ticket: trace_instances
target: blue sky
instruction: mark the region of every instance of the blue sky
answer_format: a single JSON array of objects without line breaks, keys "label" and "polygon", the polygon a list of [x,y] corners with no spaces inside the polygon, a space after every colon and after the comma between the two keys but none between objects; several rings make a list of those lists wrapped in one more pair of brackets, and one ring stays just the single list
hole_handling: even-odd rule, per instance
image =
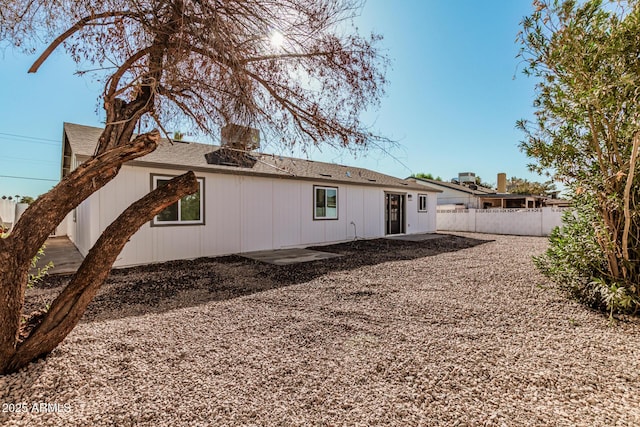
[{"label": "blue sky", "polygon": [[[374,150],[354,156],[346,151],[336,151],[325,148],[308,154],[313,159],[354,165],[401,177],[420,172],[428,172],[447,180],[464,171],[474,172],[486,182],[495,184],[498,171],[532,180],[546,179],[528,172],[526,165],[531,161],[517,147],[523,135],[514,127],[518,118],[531,118],[534,81],[522,75],[516,56],[519,47],[515,42],[521,19],[531,11],[529,0],[450,1],[442,0],[402,1],[368,0],[356,22],[362,33],[374,31],[383,35],[382,45],[393,63],[387,74],[390,83],[380,109],[364,118],[378,132],[397,141],[400,145],[389,153]],[[53,186],[60,175],[60,144],[63,121],[100,126],[103,115],[97,104],[103,87],[87,78],[74,76],[75,66],[62,51],[53,54],[35,75],[26,73],[35,58],[7,48],[0,55],[0,195],[39,195]],[[32,179],[7,178],[2,176],[24,177]]]}]

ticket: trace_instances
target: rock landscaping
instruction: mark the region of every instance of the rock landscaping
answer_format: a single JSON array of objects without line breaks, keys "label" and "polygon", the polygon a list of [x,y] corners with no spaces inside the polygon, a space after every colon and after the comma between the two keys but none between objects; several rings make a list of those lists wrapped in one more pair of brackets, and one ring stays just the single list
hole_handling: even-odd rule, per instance
[{"label": "rock landscaping", "polygon": [[[0,378],[0,425],[23,426],[390,426],[640,426],[640,323],[636,318],[612,319],[572,302],[536,271],[530,256],[542,253],[548,244],[546,238],[471,234],[457,234],[417,243],[382,239],[323,246],[318,250],[340,253],[343,257],[286,266],[267,265],[237,256],[173,262],[114,271],[79,325],[53,353],[18,373]],[[51,300],[69,278],[59,275],[28,291],[27,310],[38,311]]]}]

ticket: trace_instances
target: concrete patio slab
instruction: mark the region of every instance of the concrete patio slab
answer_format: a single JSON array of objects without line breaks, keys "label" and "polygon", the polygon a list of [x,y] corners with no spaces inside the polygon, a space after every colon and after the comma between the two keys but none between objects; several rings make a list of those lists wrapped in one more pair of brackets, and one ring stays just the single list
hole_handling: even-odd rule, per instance
[{"label": "concrete patio slab", "polygon": [[420,234],[398,235],[384,237],[392,240],[396,240],[411,241],[416,242],[429,240],[441,238],[447,236],[443,234],[433,233],[424,233]]},{"label": "concrete patio slab", "polygon": [[320,260],[343,256],[338,254],[306,249],[296,249],[290,249],[270,250],[249,252],[240,254],[239,255],[250,259],[276,265],[287,265],[299,263]]},{"label": "concrete patio slab", "polygon": [[45,254],[38,262],[38,267],[46,265],[49,261],[53,261],[54,265],[52,269],[48,270],[48,274],[62,274],[75,273],[84,259],[72,242],[66,237],[53,237],[46,240],[45,247]]}]

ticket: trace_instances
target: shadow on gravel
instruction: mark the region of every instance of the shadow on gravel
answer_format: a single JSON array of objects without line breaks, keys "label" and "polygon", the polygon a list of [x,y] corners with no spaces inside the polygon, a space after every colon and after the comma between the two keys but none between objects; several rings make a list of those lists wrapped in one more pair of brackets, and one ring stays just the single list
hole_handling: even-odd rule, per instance
[{"label": "shadow on gravel", "polygon": [[[416,259],[470,248],[490,241],[449,235],[440,238],[417,242],[384,239],[362,240],[333,245],[309,248],[344,255],[336,258],[282,266],[261,263],[235,255],[222,257],[175,261],[129,268],[112,270],[106,282],[87,310],[83,318],[83,322],[162,312],[173,309],[197,305],[211,301],[225,300],[267,290],[306,282],[330,272],[350,270],[391,261]],[[60,287],[67,284],[71,276],[50,276],[37,287],[41,289],[53,288],[47,298],[52,301]],[[43,298],[39,296],[25,300],[25,313],[42,307]]]}]

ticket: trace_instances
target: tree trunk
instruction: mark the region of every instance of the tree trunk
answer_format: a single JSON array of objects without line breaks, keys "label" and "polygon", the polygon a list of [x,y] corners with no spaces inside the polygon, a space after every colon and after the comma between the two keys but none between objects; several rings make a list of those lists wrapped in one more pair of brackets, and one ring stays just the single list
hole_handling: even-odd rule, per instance
[{"label": "tree trunk", "polygon": [[631,191],[633,186],[635,170],[636,160],[638,154],[638,150],[640,146],[640,135],[636,134],[633,139],[633,143],[629,167],[629,169],[623,195],[624,207],[624,225],[621,246],[622,244],[622,252],[624,263],[625,280],[629,277],[627,269],[627,265],[630,261],[629,252],[629,231],[631,226],[632,218],[630,207]]},{"label": "tree trunk", "polygon": [[13,354],[0,365],[0,373],[6,374],[17,370],[34,360],[51,352],[67,335],[75,327],[98,290],[104,282],[110,271],[112,265],[130,237],[145,223],[149,221],[164,209],[184,196],[196,192],[199,188],[197,180],[193,172],[187,172],[151,192],[127,208],[103,233],[90,251],[71,281],[54,301],[42,321],[23,342],[19,343]]},{"label": "tree trunk", "polygon": [[2,367],[6,365],[14,353],[16,341],[20,324],[20,317],[22,306],[22,301],[19,295],[16,291],[20,289],[20,284],[27,281],[28,264],[25,269],[17,263],[13,253],[11,242],[9,239],[0,239],[0,372],[2,372]]},{"label": "tree trunk", "polygon": [[66,176],[51,190],[37,199],[23,214],[8,237],[0,241],[0,318],[0,373],[15,353],[20,324],[29,268],[31,260],[42,246],[51,232],[65,217],[73,209],[80,203],[115,177],[123,163],[150,153],[157,147],[159,136],[157,131],[137,136],[133,141],[127,140],[117,147],[87,161]]}]

